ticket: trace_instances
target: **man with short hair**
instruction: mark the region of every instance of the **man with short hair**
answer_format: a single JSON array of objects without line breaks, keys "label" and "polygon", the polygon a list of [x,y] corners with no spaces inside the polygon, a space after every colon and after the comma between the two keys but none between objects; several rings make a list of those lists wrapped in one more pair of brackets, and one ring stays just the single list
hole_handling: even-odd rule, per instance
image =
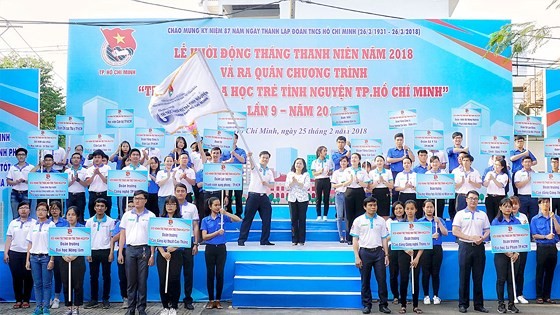
[{"label": "man with short hair", "polygon": [[175,184],[179,183],[183,183],[187,188],[187,194],[186,199],[189,203],[193,201],[193,188],[192,186],[196,184],[196,178],[195,169],[188,167],[189,160],[189,156],[186,152],[179,155],[179,165],[173,169],[174,173],[174,182]]},{"label": "man with short hair", "polygon": [[76,152],[72,154],[70,162],[70,167],[65,170],[65,173],[68,174],[68,193],[67,208],[73,206],[77,207],[78,221],[83,224],[85,224],[85,218],[84,218],[86,202],[85,191],[87,174],[87,170],[81,165],[82,158],[81,154]]},{"label": "man with short hair", "polygon": [[[455,177],[455,188],[457,197],[456,200],[456,209],[463,209],[467,206],[466,197],[468,192],[474,190],[480,189],[482,185],[482,180],[480,175],[477,170],[471,167],[472,163],[474,159],[470,154],[462,155],[462,167],[455,168],[452,173]],[[452,218],[453,218],[455,214],[454,212]]]},{"label": "man with short hair", "polygon": [[122,168],[122,170],[127,170],[144,171],[148,171],[148,170],[145,166],[141,164],[140,159],[141,161],[141,154],[139,149],[135,148],[132,148],[129,153],[130,163],[129,165]]},{"label": "man with short hair", "polygon": [[112,168],[108,165],[103,163],[103,158],[107,156],[103,151],[98,149],[93,152],[93,163],[87,170],[86,179],[86,183],[89,187],[89,200],[88,204],[89,216],[92,217],[95,215],[95,200],[102,198],[107,201],[107,208],[106,213],[109,217],[110,215],[112,204],[111,197],[108,197],[107,192],[107,180],[108,172]]},{"label": "man with short hair", "polygon": [[[461,167],[461,160],[460,153],[469,154],[469,147],[462,147],[463,133],[456,131],[458,132],[453,132],[452,137],[453,143],[453,147],[447,148],[448,163],[449,167],[448,171],[451,175],[456,168]],[[449,199],[448,208],[448,212],[450,217],[452,221],[457,210],[456,203],[457,193],[453,199]]]},{"label": "man with short hair", "polygon": [[[245,150],[237,146],[239,135],[235,133],[233,149],[231,152],[224,152],[222,156],[222,161],[225,163],[246,164],[247,156]],[[235,197],[235,214],[240,217],[242,217],[243,211],[243,200],[242,202],[243,194],[243,187],[239,188],[241,189],[227,191],[227,196],[230,197],[225,209],[229,212],[232,213],[233,202],[231,197]]]},{"label": "man with short hair", "polygon": [[[395,181],[397,174],[404,170],[402,161],[408,156],[413,163],[415,160],[414,153],[408,146],[404,144],[404,137],[403,133],[398,133],[394,135],[395,144],[395,148],[389,148],[387,155],[387,163],[389,163],[393,178],[394,182]],[[399,192],[395,189],[393,189],[392,198],[393,202],[398,200]]]},{"label": "man with short hair", "polygon": [[382,217],[377,215],[377,200],[373,197],[367,197],[363,202],[365,213],[355,219],[350,230],[350,234],[353,238],[353,248],[355,259],[355,265],[360,269],[361,279],[361,287],[362,313],[367,314],[371,313],[372,301],[372,296],[370,283],[372,267],[373,268],[378,288],[379,304],[379,311],[387,314],[392,312],[388,308],[388,293],[386,279],[386,268],[389,264],[388,237],[389,235],[385,221]]},{"label": "man with short hair", "polygon": [[527,216],[529,221],[538,213],[539,206],[538,205],[538,199],[532,197],[531,177],[535,173],[532,169],[533,161],[530,156],[525,156],[522,160],[522,166],[523,168],[517,171],[514,176],[514,185],[517,189],[517,195],[520,201],[520,206],[519,211],[523,213]]},{"label": "man with short hair", "polygon": [[334,166],[334,170],[338,170],[340,167],[340,159],[344,156],[346,156],[349,160],[351,156],[350,146],[347,150],[346,148],[347,142],[346,137],[342,136],[338,136],[336,141],[337,143],[337,151],[333,152],[331,159],[332,159]]},{"label": "man with short hair", "polygon": [[128,303],[128,310],[126,315],[134,315],[137,308],[140,315],[146,315],[147,289],[148,267],[154,265],[154,253],[155,247],[148,245],[148,225],[149,219],[155,217],[153,213],[145,208],[148,196],[147,192],[142,190],[134,191],[134,209],[123,214],[120,225],[121,230],[119,244],[126,244],[126,259],[122,252],[123,246],[119,246],[118,263],[125,263],[126,274],[128,283],[127,289]]},{"label": "man with short hair", "polygon": [[[524,148],[525,140],[524,136],[520,135],[516,135],[514,138],[515,146],[515,150],[511,150],[510,155],[510,160],[512,163],[511,167],[512,169],[512,177],[515,178],[515,174],[524,167],[523,165],[523,161],[525,157],[529,157],[531,160],[531,166],[537,165],[537,159],[529,150]],[[519,194],[517,185],[513,185],[513,191],[516,196]]]},{"label": "man with short hair", "polygon": [[452,234],[459,238],[458,242],[459,246],[458,256],[459,264],[459,312],[466,313],[469,307],[470,281],[472,271],[474,309],[479,312],[488,313],[488,309],[484,308],[483,287],[483,279],[486,257],[485,253],[484,240],[490,235],[490,223],[486,213],[477,209],[479,194],[476,190],[471,190],[466,194],[467,206],[464,210],[458,211],[453,221],[452,228]]},{"label": "man with short hair", "polygon": [[12,186],[10,198],[13,220],[20,216],[19,215],[17,207],[20,202],[29,201],[28,196],[28,173],[35,167],[27,162],[26,161],[28,151],[24,148],[18,148],[15,153],[18,162],[10,166],[7,175],[7,184]]},{"label": "man with short hair", "polygon": [[430,165],[428,163],[428,152],[422,149],[417,152],[418,156],[419,164],[413,168],[413,172],[419,174],[424,174],[430,169]]},{"label": "man with short hair", "polygon": [[[54,164],[54,160],[52,155],[50,154],[45,154],[43,160],[39,162],[39,164],[34,167],[30,172],[47,173],[59,173],[59,171],[58,171],[53,168]],[[41,202],[45,202],[49,201],[49,203],[54,201],[58,201],[62,203],[62,199],[45,199],[41,198],[36,200],[37,204]]]}]

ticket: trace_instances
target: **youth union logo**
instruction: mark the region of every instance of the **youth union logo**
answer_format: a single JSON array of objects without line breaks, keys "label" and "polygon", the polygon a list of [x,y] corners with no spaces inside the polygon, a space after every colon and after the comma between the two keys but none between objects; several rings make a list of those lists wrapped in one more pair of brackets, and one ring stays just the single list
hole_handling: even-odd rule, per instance
[{"label": "youth union logo", "polygon": [[112,29],[100,29],[106,41],[102,44],[101,51],[101,56],[105,63],[111,66],[122,66],[128,63],[132,58],[136,49],[136,42],[132,34],[135,30],[131,29],[125,29],[116,28]]}]

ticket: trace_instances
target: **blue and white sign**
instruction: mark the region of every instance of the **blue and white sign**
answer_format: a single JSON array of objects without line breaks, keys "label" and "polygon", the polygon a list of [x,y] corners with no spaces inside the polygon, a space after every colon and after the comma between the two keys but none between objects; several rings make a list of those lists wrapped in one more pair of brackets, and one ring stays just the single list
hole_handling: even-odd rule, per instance
[{"label": "blue and white sign", "polygon": [[363,160],[367,160],[371,161],[378,155],[383,155],[382,141],[379,139],[351,139],[351,143],[353,152],[356,152],[360,154]]},{"label": "blue and white sign", "polygon": [[60,134],[67,135],[84,135],[84,117],[77,116],[61,115],[56,115],[56,129]]},{"label": "blue and white sign", "polygon": [[49,240],[48,244],[50,256],[91,256],[91,228],[87,227],[56,227],[49,229]]},{"label": "blue and white sign", "polygon": [[[232,112],[232,114],[229,112],[221,112],[217,114],[217,126],[218,130],[222,130],[235,132],[239,131],[237,130],[236,123],[240,130],[245,130],[247,127],[247,112]],[[233,113],[233,118],[231,117]]]},{"label": "blue and white sign", "polygon": [[402,109],[395,111],[389,111],[389,129],[402,129],[417,126],[418,122],[417,121],[417,114],[416,109],[412,109],[406,110]]},{"label": "blue and white sign", "polygon": [[192,220],[176,218],[150,218],[148,225],[148,246],[159,246],[174,247],[187,248],[191,247],[192,231]]},{"label": "blue and white sign", "polygon": [[416,174],[416,195],[418,199],[455,199],[455,187],[454,174]]},{"label": "blue and white sign", "polygon": [[531,173],[531,196],[534,198],[560,198],[560,173]]},{"label": "blue and white sign", "polygon": [[508,155],[510,146],[510,136],[480,136],[480,154],[491,155]]},{"label": "blue and white sign", "polygon": [[331,112],[332,126],[360,125],[360,105],[354,105],[352,106],[331,106]]},{"label": "blue and white sign", "polygon": [[560,157],[560,138],[548,138],[544,139],[544,153],[545,157]]},{"label": "blue and white sign", "polygon": [[243,164],[235,164],[207,163],[203,165],[204,178],[203,176],[203,189],[206,191],[229,190],[243,190]]},{"label": "blue and white sign", "polygon": [[135,140],[136,146],[148,148],[163,148],[165,145],[165,130],[162,128],[136,128],[135,133]]},{"label": "blue and white sign", "polygon": [[134,109],[106,109],[106,128],[134,128]]},{"label": "blue and white sign", "polygon": [[68,174],[64,173],[50,173],[30,172],[28,179],[28,197],[31,199],[68,199]]},{"label": "blue and white sign", "polygon": [[234,133],[229,131],[218,130],[212,129],[205,129],[203,139],[203,148],[210,150],[215,147],[219,147],[223,151],[232,151],[234,142]]},{"label": "blue and white sign", "polygon": [[452,123],[453,127],[480,127],[481,123],[481,109],[475,108],[452,108]]},{"label": "blue and white sign", "polygon": [[414,150],[418,150],[422,149],[427,150],[444,150],[444,134],[443,130],[414,130]]},{"label": "blue and white sign", "polygon": [[513,225],[492,225],[490,228],[490,232],[492,251],[494,253],[519,252],[527,252],[531,251],[531,243],[530,228],[529,224],[517,224]]},{"label": "blue and white sign", "polygon": [[543,134],[543,125],[541,119],[541,117],[520,115],[514,115],[514,134],[517,135],[540,136],[544,135]]},{"label": "blue and white sign", "polygon": [[394,250],[406,250],[429,249],[433,249],[432,228],[432,222],[393,222],[391,225],[391,248]]},{"label": "blue and white sign", "polygon": [[28,149],[47,150],[56,150],[59,148],[58,141],[58,133],[55,131],[41,130],[28,131],[28,140],[27,145]]},{"label": "blue and white sign", "polygon": [[107,178],[107,192],[108,196],[133,196],[134,192],[138,190],[148,191],[148,175],[147,171],[121,170],[109,170]]},{"label": "blue and white sign", "polygon": [[115,150],[115,141],[114,134],[95,134],[91,135],[84,135],[83,139],[84,153],[92,153],[96,150],[101,150],[109,155]]}]

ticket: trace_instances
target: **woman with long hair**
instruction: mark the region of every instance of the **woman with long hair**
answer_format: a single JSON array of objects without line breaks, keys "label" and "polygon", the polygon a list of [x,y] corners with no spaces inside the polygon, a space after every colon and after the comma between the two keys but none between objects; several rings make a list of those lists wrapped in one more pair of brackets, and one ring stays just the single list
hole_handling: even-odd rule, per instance
[{"label": "woman with long hair", "polygon": [[[62,259],[59,255],[54,257],[55,262],[53,270],[54,276],[54,289],[55,291],[51,306],[52,309],[58,309],[60,304],[60,298],[59,298],[62,288],[62,280],[61,276],[60,265]],[[60,201],[53,201],[50,203],[49,210],[50,220],[54,223],[56,227],[64,227],[68,226],[68,222],[64,217],[62,205]]]},{"label": "woman with long hair", "polygon": [[[326,146],[319,146],[316,151],[316,155],[317,159],[313,161],[311,167],[313,175],[315,179],[316,213],[317,211],[317,221],[321,220],[326,221],[328,215],[331,184],[330,177],[334,169],[333,161],[326,158],[328,152]],[[321,213],[321,205],[324,204],[324,209]]]},{"label": "woman with long hair", "polygon": [[345,227],[343,223],[346,217],[345,197],[345,193],[347,186],[351,184],[352,178],[352,174],[350,173],[348,168],[349,160],[347,156],[341,156],[339,164],[340,164],[340,168],[334,171],[331,180],[333,189],[335,187],[335,199],[336,217],[337,227],[339,238],[340,243],[346,243],[345,232],[346,232]]},{"label": "woman with long hair", "polygon": [[158,158],[154,156],[150,158],[149,162],[148,175],[149,179],[148,186],[148,199],[146,204],[146,208],[151,211],[157,216],[164,209],[160,209],[158,205],[158,197],[159,187],[157,183],[157,174],[160,170],[160,162]]},{"label": "woman with long hair", "polygon": [[351,182],[347,187],[345,194],[347,227],[346,231],[347,241],[348,245],[352,245],[352,237],[350,234],[350,229],[355,219],[359,216],[364,213],[363,202],[365,198],[365,193],[364,189],[368,184],[368,176],[365,170],[360,167],[361,163],[361,156],[358,152],[351,155],[351,163],[350,172],[352,177]]},{"label": "woman with long hair", "polygon": [[120,144],[117,150],[109,157],[109,161],[111,162],[115,162],[116,164],[116,168],[117,170],[121,170],[125,165],[124,166],[124,161],[129,155],[130,151],[132,148],[129,142],[125,140],[120,143]]},{"label": "woman with long hair", "polygon": [[[393,304],[397,305],[399,302],[399,290],[398,286],[399,272],[398,255],[399,251],[391,249],[391,243],[389,235],[389,262],[390,284],[390,288],[393,295]],[[392,214],[386,221],[387,229],[390,235],[391,231],[391,224],[394,222],[401,222],[404,218],[404,204],[399,201],[394,201],[392,208]]]},{"label": "woman with long hair", "polygon": [[310,187],[310,180],[305,161],[303,158],[296,158],[291,168],[291,171],[287,174],[286,179],[285,186],[288,193],[287,199],[289,204],[292,229],[292,245],[304,245],[306,238],[306,217],[309,201],[309,195],[308,191]]},{"label": "woman with long hair", "polygon": [[509,177],[506,172],[507,168],[506,160],[500,160],[498,161],[494,161],[493,170],[488,172],[485,177],[483,181],[483,186],[487,187],[487,194],[485,200],[486,212],[489,220],[493,220],[499,213],[499,205],[501,201],[506,195],[505,188],[509,182]]},{"label": "woman with long hair", "polygon": [[392,175],[385,167],[385,160],[383,156],[379,155],[374,158],[375,168],[369,172],[369,177],[371,181],[369,185],[370,189],[372,189],[372,196],[377,199],[378,209],[377,214],[382,216],[385,220],[389,217],[390,213],[390,208],[391,200],[390,190],[393,189],[393,182]]}]

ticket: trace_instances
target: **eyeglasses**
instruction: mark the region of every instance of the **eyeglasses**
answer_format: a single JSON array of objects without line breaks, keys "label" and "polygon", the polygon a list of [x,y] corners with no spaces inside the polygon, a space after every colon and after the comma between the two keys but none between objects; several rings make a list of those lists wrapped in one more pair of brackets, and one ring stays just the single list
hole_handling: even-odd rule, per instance
[{"label": "eyeglasses", "polygon": [[144,200],[147,198],[141,197],[134,197],[133,200]]},{"label": "eyeglasses", "polygon": [[478,198],[474,197],[470,197],[465,199],[472,201],[478,200]]}]

